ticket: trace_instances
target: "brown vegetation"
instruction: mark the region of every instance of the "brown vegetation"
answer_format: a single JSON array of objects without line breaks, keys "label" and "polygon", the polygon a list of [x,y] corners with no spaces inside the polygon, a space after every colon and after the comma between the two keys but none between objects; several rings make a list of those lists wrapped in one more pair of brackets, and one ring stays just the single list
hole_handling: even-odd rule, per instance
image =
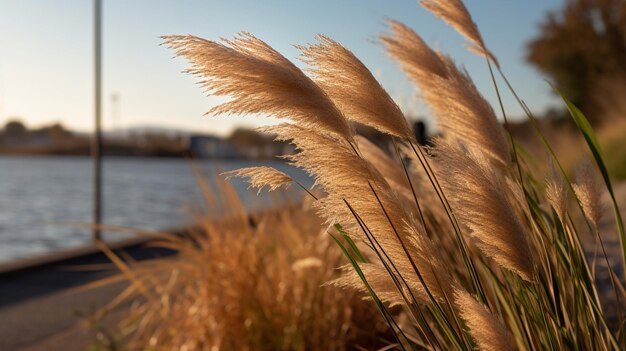
[{"label": "brown vegetation", "polygon": [[[380,37],[388,51],[419,88],[423,99],[441,123],[443,133],[431,149],[418,146],[400,110],[367,69],[346,47],[324,36],[317,45],[299,47],[312,72],[312,79],[263,41],[246,32],[231,40],[211,41],[192,36],[166,36],[165,43],[187,60],[209,94],[232,98],[212,111],[222,113],[264,113],[284,119],[286,123],[261,129],[293,144],[298,152],[285,158],[315,178],[315,188],[307,189],[313,209],[332,230],[328,232],[348,261],[338,276],[309,272],[301,281],[293,267],[330,267],[345,262],[326,242],[309,242],[307,215],[290,214],[279,221],[268,219],[251,230],[238,210],[239,221],[205,228],[210,240],[199,238],[199,248],[176,241],[172,245],[182,253],[174,262],[155,262],[164,276],[154,284],[156,274],[133,274],[134,289],[148,285],[142,318],[132,323],[141,346],[152,340],[155,346],[228,349],[261,346],[268,349],[341,348],[352,339],[336,331],[355,322],[346,312],[353,291],[359,291],[378,308],[394,338],[388,347],[397,349],[514,350],[621,350],[626,342],[623,327],[624,276],[615,274],[597,225],[601,214],[597,181],[601,175],[612,201],[621,245],[621,262],[626,268],[626,234],[595,135],[581,111],[564,99],[594,158],[573,183],[530,113],[529,120],[556,169],[548,179],[529,166],[533,157],[516,144],[505,118],[505,129],[469,77],[450,58],[434,50],[404,24],[390,22],[391,32]],[[487,48],[474,22],[461,0],[420,1],[424,7],[457,30],[471,45],[471,50],[484,57],[492,74],[501,73],[499,64]],[[581,243],[581,233],[589,228],[596,235],[612,286],[599,286]],[[229,173],[249,178],[253,187],[275,189],[289,184],[288,175],[264,167]],[[387,135],[387,148],[379,148],[354,134],[353,123],[363,124]],[[308,324],[293,335],[293,316],[317,316],[326,308],[335,326]],[[335,287],[347,288],[345,296],[334,289],[330,299],[314,304],[306,297],[315,295],[323,281],[330,278]],[[262,247],[267,239],[272,249],[264,252],[241,245],[238,235],[246,235]],[[614,294],[616,317],[603,305],[599,294],[608,288]],[[306,338],[334,331],[338,344],[317,344],[319,338]],[[268,290],[255,299],[241,298],[242,291]],[[219,275],[204,260],[204,251],[225,274]],[[176,311],[176,327],[158,313]],[[184,274],[168,272],[171,267],[184,267]],[[257,328],[245,329],[249,325],[269,326],[260,334]],[[181,323],[191,323],[180,332]],[[580,223],[571,214],[582,216]]]}]

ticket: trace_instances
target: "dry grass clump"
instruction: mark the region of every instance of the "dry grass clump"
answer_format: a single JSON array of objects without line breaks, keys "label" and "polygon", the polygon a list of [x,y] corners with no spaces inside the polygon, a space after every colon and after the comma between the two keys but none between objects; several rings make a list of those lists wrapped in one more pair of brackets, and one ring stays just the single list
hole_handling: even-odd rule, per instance
[{"label": "dry grass clump", "polygon": [[[343,264],[342,253],[320,227],[320,222],[314,214],[296,207],[253,216],[251,221],[239,216],[238,199],[222,200],[218,198],[210,201],[228,210],[223,219],[201,219],[198,227],[187,237],[169,237],[152,244],[158,246],[176,250],[177,256],[133,264],[128,271],[134,273],[129,278],[132,284],[119,298],[136,301],[127,317],[121,324],[120,331],[123,350],[352,350],[357,346],[381,345],[385,334],[384,323],[373,306],[365,302],[355,293],[324,284],[338,277],[340,272],[335,269]],[[228,184],[221,183],[222,188],[227,190]]]},{"label": "dry grass clump", "polygon": [[[336,230],[328,231],[348,261],[341,276],[331,280],[334,285],[362,292],[378,308],[395,339],[389,348],[422,350],[565,349],[607,350],[622,349],[626,340],[621,313],[612,324],[601,305],[596,283],[579,239],[580,229],[572,219],[566,198],[572,194],[603,248],[604,261],[611,266],[595,223],[601,213],[596,201],[600,192],[589,173],[583,172],[573,187],[548,142],[542,138],[560,173],[544,182],[531,171],[527,154],[519,153],[512,138],[509,144],[490,104],[485,100],[468,75],[447,56],[431,49],[414,31],[398,22],[389,22],[392,33],[380,36],[385,48],[420,89],[421,96],[437,118],[444,136],[430,150],[417,146],[399,109],[366,68],[347,48],[324,36],[319,43],[302,48],[304,62],[311,66],[312,80],[263,42],[248,34],[219,43],[191,37],[166,37],[165,42],[189,61],[209,93],[232,96],[232,101],[217,107],[219,113],[261,112],[287,119],[285,124],[263,128],[276,135],[278,140],[291,142],[299,152],[286,158],[290,163],[307,171],[315,180],[316,194],[310,193],[316,213]],[[421,1],[423,6],[459,31],[483,57],[501,73],[500,67],[488,49],[470,15],[461,0]],[[284,267],[276,269],[277,275],[287,267],[314,267],[324,262],[339,264],[336,256],[320,258],[316,247],[306,246],[304,250],[275,253],[281,257],[298,257],[305,261],[279,261]],[[564,99],[594,156],[610,194],[614,195],[595,137],[581,113]],[[353,134],[349,121],[365,124],[387,134],[391,154]],[[250,177],[254,187],[277,187],[287,183],[282,174],[265,169],[243,169],[238,175]],[[623,297],[622,280],[609,269],[616,301]],[[619,210],[615,204],[616,223],[622,239],[626,240]],[[289,341],[299,339],[283,331],[276,338]],[[302,230],[300,226],[286,232],[286,241]],[[229,314],[250,302],[237,300]],[[335,312],[341,301],[322,305]],[[291,297],[291,292],[279,290],[273,296]],[[307,305],[294,297],[292,309]],[[218,291],[209,291],[223,300],[230,301]],[[349,320],[339,309],[336,315],[343,321]],[[310,284],[321,284],[325,275]],[[622,259],[626,265],[626,243]],[[273,317],[264,321],[272,326]],[[259,279],[259,275],[242,280]]]}]

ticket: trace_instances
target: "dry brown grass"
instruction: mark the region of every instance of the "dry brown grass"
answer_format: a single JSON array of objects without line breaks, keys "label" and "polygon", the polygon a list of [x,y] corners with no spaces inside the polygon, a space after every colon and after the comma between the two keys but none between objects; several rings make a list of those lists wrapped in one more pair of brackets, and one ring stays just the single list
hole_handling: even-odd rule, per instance
[{"label": "dry brown grass", "polygon": [[207,202],[226,210],[223,218],[217,220],[205,218],[199,220],[199,226],[186,238],[171,236],[151,244],[175,250],[178,255],[168,258],[131,264],[126,277],[133,283],[116,301],[134,301],[133,306],[117,332],[123,349],[129,350],[351,350],[360,345],[384,345],[385,333],[384,323],[373,306],[365,302],[356,294],[325,284],[339,276],[343,258],[340,251],[321,227],[321,221],[311,212],[298,207],[270,212],[254,216],[251,223],[229,184],[220,182],[223,196],[210,198]]}]

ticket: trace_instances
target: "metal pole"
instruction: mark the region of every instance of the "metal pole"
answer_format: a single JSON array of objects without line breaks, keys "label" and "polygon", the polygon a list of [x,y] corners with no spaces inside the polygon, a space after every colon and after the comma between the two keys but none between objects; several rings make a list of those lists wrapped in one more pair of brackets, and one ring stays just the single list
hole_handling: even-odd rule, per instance
[{"label": "metal pole", "polygon": [[[102,37],[101,29],[102,25],[101,20],[101,13],[102,5],[101,0],[94,0],[94,109],[95,120],[91,148],[91,153],[93,160],[93,222],[98,226],[101,222],[102,189],[101,180],[101,174],[102,168],[101,161],[102,153],[101,116],[101,35]],[[101,233],[99,228],[94,228],[92,232],[93,240],[97,241],[101,239]]]}]

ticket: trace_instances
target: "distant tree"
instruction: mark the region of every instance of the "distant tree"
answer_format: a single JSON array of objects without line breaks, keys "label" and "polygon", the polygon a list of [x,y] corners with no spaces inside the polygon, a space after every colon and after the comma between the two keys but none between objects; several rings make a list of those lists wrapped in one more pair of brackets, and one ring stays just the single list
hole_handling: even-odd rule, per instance
[{"label": "distant tree", "polygon": [[596,106],[593,92],[599,82],[613,76],[626,76],[626,0],[568,0],[559,11],[548,13],[542,25],[540,35],[528,44],[527,60],[545,72],[558,88],[586,112],[592,120],[598,118],[599,113],[591,113]]},{"label": "distant tree", "polygon": [[26,126],[20,121],[16,120],[11,120],[5,124],[3,131],[4,136],[15,138],[22,137],[24,137],[28,135],[28,130]]}]

